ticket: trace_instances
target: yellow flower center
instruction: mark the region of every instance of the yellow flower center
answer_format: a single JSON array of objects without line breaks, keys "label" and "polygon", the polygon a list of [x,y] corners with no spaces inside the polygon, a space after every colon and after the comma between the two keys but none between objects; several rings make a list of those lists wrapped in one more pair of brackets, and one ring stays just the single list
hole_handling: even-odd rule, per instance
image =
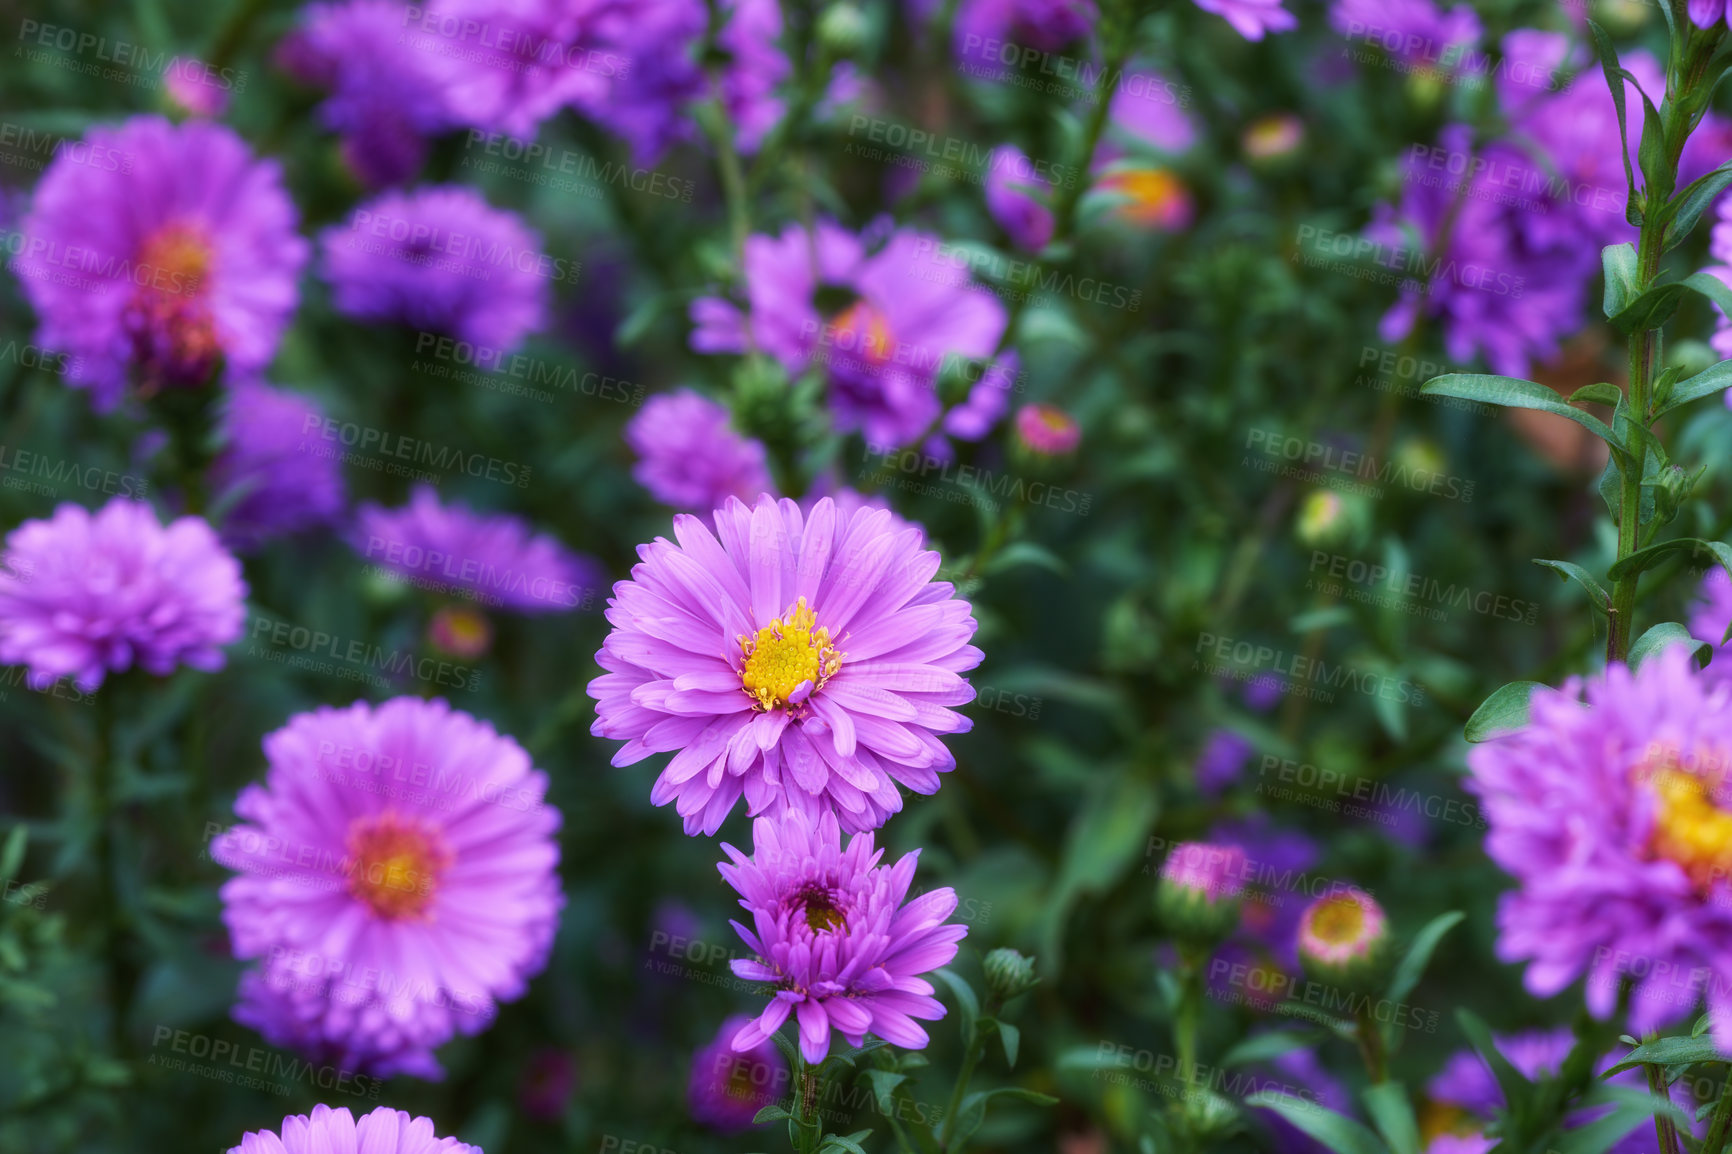
[{"label": "yellow flower center", "polygon": [[837,929],[845,922],[844,914],[835,904],[828,891],[814,886],[809,888],[802,894],[805,918],[809,928],[815,932]]},{"label": "yellow flower center", "polygon": [[141,246],[131,275],[134,286],[133,304],[137,312],[135,335],[141,344],[140,359],[152,384],[162,377],[196,378],[210,371],[221,351],[214,320],[204,296],[214,257],[208,238],[197,228],[187,223],[171,223],[154,232]]},{"label": "yellow flower center", "polygon": [[385,920],[423,919],[431,916],[426,912],[434,897],[437,881],[454,859],[435,832],[410,823],[390,812],[357,821],[349,833],[348,844],[350,863],[349,892]]},{"label": "yellow flower center", "polygon": [[758,631],[755,637],[739,636],[744,662],[741,674],[743,689],[753,697],[760,712],[776,708],[797,709],[839,669],[843,655],[836,650],[827,628],[817,627],[816,616],[802,596],[796,605]]},{"label": "yellow flower center", "polygon": [[895,341],[887,319],[882,312],[861,298],[836,316],[832,322],[835,346],[846,353],[856,355],[874,367],[880,367],[891,360],[895,347]]},{"label": "yellow flower center", "polygon": [[1186,215],[1186,188],[1174,174],[1163,168],[1150,167],[1123,170],[1109,174],[1100,181],[1100,187],[1123,195],[1127,201],[1117,210],[1124,219],[1140,225],[1171,228],[1182,224]]},{"label": "yellow flower center", "polygon": [[1680,865],[1692,882],[1702,893],[1732,876],[1732,813],[1716,805],[1713,794],[1727,783],[1726,757],[1709,752],[1700,753],[1695,760],[1699,773],[1680,766],[1676,751],[1667,751],[1646,760],[1637,770],[1638,778],[1649,781],[1658,803],[1651,846],[1653,852]]},{"label": "yellow flower center", "polygon": [[1363,937],[1365,930],[1365,914],[1361,905],[1349,895],[1343,894],[1322,900],[1313,913],[1310,923],[1311,936],[1327,945],[1347,947],[1354,945]]}]

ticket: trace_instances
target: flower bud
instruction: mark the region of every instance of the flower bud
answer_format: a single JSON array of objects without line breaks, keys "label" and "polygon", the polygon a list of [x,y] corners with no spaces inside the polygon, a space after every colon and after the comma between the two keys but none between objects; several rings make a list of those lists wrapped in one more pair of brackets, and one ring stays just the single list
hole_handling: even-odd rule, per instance
[{"label": "flower bud", "polygon": [[1074,418],[1055,406],[1042,403],[1024,405],[1016,415],[1016,429],[1018,445],[1024,451],[1039,457],[1062,457],[1074,452],[1080,442],[1080,426]]},{"label": "flower bud", "polygon": [[444,605],[436,611],[429,625],[429,640],[440,651],[465,660],[472,660],[485,654],[490,646],[493,634],[491,625],[486,616],[473,607],[465,605]]},{"label": "flower bud", "polygon": [[1034,959],[1023,955],[1011,948],[999,948],[988,952],[983,963],[986,983],[989,993],[1001,1001],[1007,1001],[1033,988],[1040,980],[1034,973]]},{"label": "flower bud", "polygon": [[840,59],[848,59],[857,54],[866,44],[869,29],[865,16],[857,6],[847,0],[841,0],[829,7],[819,19],[817,30],[819,41],[831,54]]},{"label": "flower bud", "polygon": [[1184,1117],[1191,1135],[1205,1143],[1224,1138],[1238,1128],[1241,1116],[1239,1108],[1232,1100],[1206,1087],[1198,1087],[1187,1091],[1184,1101]]},{"label": "flower bud", "polygon": [[1177,939],[1201,945],[1212,945],[1226,938],[1238,924],[1243,884],[1244,852],[1237,846],[1186,841],[1175,847],[1162,867],[1156,897],[1157,912],[1163,924]]},{"label": "flower bud", "polygon": [[1306,496],[1300,506],[1296,521],[1296,534],[1303,544],[1314,547],[1339,543],[1346,535],[1349,529],[1345,504],[1341,496],[1331,490],[1315,490]]},{"label": "flower bud", "polygon": [[1390,939],[1387,920],[1379,904],[1368,893],[1350,887],[1317,899],[1302,914],[1298,935],[1298,952],[1303,969],[1309,978],[1355,992],[1369,992],[1381,982],[1390,954]]},{"label": "flower bud", "polygon": [[1242,136],[1242,147],[1247,157],[1256,165],[1273,166],[1295,155],[1304,140],[1304,126],[1298,117],[1290,113],[1275,113],[1258,118],[1247,127]]}]

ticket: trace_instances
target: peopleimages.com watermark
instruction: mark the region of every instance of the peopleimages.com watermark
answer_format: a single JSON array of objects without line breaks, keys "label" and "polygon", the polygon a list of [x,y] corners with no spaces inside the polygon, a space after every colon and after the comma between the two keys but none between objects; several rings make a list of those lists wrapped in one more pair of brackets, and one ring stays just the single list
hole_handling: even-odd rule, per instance
[{"label": "peopleimages.com watermark", "polygon": [[1338,232],[1310,224],[1299,225],[1296,243],[1299,261],[1307,267],[1325,269],[1377,283],[1417,291],[1428,283],[1445,283],[1510,299],[1522,299],[1525,289],[1525,277],[1444,255],[1433,256],[1423,249],[1383,243],[1362,234]]},{"label": "peopleimages.com watermark", "polygon": [[49,64],[82,75],[138,86],[159,87],[171,70],[186,81],[233,94],[244,93],[249,75],[242,69],[215,68],[199,60],[119,39],[26,18],[20,24],[14,55],[39,63]]},{"label": "peopleimages.com watermark", "polygon": [[8,121],[0,121],[0,165],[32,171],[39,171],[51,162],[63,162],[126,175],[132,172],[134,158],[132,154],[103,144],[90,142]]},{"label": "peopleimages.com watermark", "polygon": [[1348,990],[1327,983],[1296,976],[1268,966],[1235,962],[1219,956],[1210,962],[1208,976],[1210,997],[1233,1004],[1246,1004],[1264,1008],[1274,1005],[1287,1005],[1286,1013],[1320,1022],[1341,1018],[1367,1018],[1381,1025],[1431,1034],[1436,1032],[1442,1012],[1383,997]]},{"label": "peopleimages.com watermark", "polygon": [[248,654],[266,660],[363,681],[381,689],[411,678],[430,685],[472,691],[480,687],[482,671],[463,665],[358,639],[347,639],[335,634],[261,616],[253,617]]},{"label": "peopleimages.com watermark", "polygon": [[1447,583],[1405,570],[1321,550],[1313,550],[1305,588],[1376,607],[1392,608],[1433,621],[1445,621],[1452,611],[1462,608],[1493,619],[1531,624],[1537,623],[1538,603],[1451,582]]},{"label": "peopleimages.com watermark", "polygon": [[1247,641],[1206,632],[1199,634],[1192,670],[1244,680],[1272,672],[1283,676],[1282,693],[1330,703],[1334,701],[1333,689],[1346,687],[1366,695],[1407,704],[1424,704],[1425,688],[1405,680]]},{"label": "peopleimages.com watermark", "polygon": [[[988,509],[996,509],[999,502],[1025,503],[1088,516],[1092,503],[1092,494],[982,467],[961,464],[912,449],[867,444],[864,461],[872,467],[867,479],[874,484],[884,483],[887,478],[898,487],[931,493],[955,501],[983,502]],[[951,496],[937,486],[954,486]]]},{"label": "peopleimages.com watermark", "polygon": [[914,250],[923,263],[915,274],[935,283],[959,284],[968,277],[939,280],[949,268],[980,278],[982,284],[1001,298],[1048,306],[1060,296],[1132,313],[1139,311],[1143,291],[1124,285],[1049,267],[1037,260],[1019,260],[976,245],[938,242],[926,236],[917,239]]},{"label": "peopleimages.com watermark", "polygon": [[990,148],[970,140],[913,127],[882,118],[856,113],[850,117],[844,153],[922,171],[936,171],[941,175],[974,183],[983,183],[990,174],[1005,173],[1010,179],[1030,183],[1039,183],[1067,189],[1074,187],[1079,179],[1077,167]]},{"label": "peopleimages.com watermark", "polygon": [[[1497,407],[1464,398],[1425,393],[1421,391],[1424,384],[1435,377],[1461,371],[1453,366],[1367,345],[1362,347],[1354,382],[1356,386],[1410,398],[1419,397],[1442,407],[1452,408],[1482,416],[1494,416],[1498,411]],[[1367,366],[1375,366],[1375,371],[1366,373]]]},{"label": "peopleimages.com watermark", "polygon": [[148,479],[95,466],[85,466],[70,459],[53,457],[40,452],[9,447],[0,443],[0,486],[32,492],[46,497],[65,491],[70,486],[91,492],[142,499],[149,488]]},{"label": "peopleimages.com watermark", "polygon": [[533,466],[504,460],[352,422],[340,421],[311,411],[305,415],[296,451],[369,467],[384,467],[407,462],[448,473],[459,472],[475,479],[483,479],[522,488],[529,484]]},{"label": "peopleimages.com watermark", "polygon": [[151,1048],[146,1064],[167,1072],[191,1073],[240,1088],[255,1089],[278,1095],[289,1095],[298,1084],[310,1089],[377,1099],[384,1084],[383,1079],[328,1065],[319,1065],[264,1047],[254,1046],[159,1024],[154,1027]]},{"label": "peopleimages.com watermark", "polygon": [[1471,503],[1476,482],[1435,470],[1397,456],[1380,459],[1374,455],[1307,438],[1285,435],[1276,431],[1254,428],[1248,429],[1244,449],[1259,451],[1263,456],[1243,459],[1241,463],[1265,472],[1292,471],[1293,475],[1379,500],[1386,487],[1393,486]]},{"label": "peopleimages.com watermark", "polygon": [[532,247],[518,247],[494,237],[484,237],[431,224],[426,221],[383,211],[375,207],[356,209],[349,221],[349,235],[340,242],[344,247],[418,266],[437,266],[440,270],[486,282],[511,274],[531,275],[554,282],[576,283],[582,270],[581,262],[550,256]]},{"label": "peopleimages.com watermark", "polygon": [[1261,1091],[1284,1093],[1302,1107],[1321,1108],[1314,1088],[1287,1084],[1272,1076],[1241,1068],[1233,1069],[1182,1060],[1174,1055],[1139,1048],[1103,1039],[1091,1063],[1094,1068],[1093,1077],[1112,1085],[1126,1086],[1186,1101],[1211,1095],[1241,1099]]},{"label": "peopleimages.com watermark", "polygon": [[465,142],[465,155],[458,165],[485,174],[499,174],[529,184],[557,191],[575,192],[596,200],[605,196],[605,186],[610,184],[653,199],[692,203],[696,182],[652,170],[599,161],[586,153],[530,141],[526,142],[507,134],[470,129]]},{"label": "peopleimages.com watermark", "polygon": [[643,385],[589,371],[579,374],[575,368],[544,359],[424,331],[417,334],[415,353],[432,357],[433,362],[413,361],[410,367],[431,376],[453,379],[504,394],[524,396],[549,405],[557,399],[554,393],[535,387],[539,385],[610,402],[640,406],[647,392]]},{"label": "peopleimages.com watermark", "polygon": [[1266,754],[1261,759],[1257,792],[1281,800],[1292,800],[1312,807],[1370,820],[1379,824],[1393,825],[1398,814],[1411,811],[1428,819],[1479,829],[1487,829],[1487,821],[1476,802],[1391,785],[1386,781],[1347,774],[1343,772]]}]

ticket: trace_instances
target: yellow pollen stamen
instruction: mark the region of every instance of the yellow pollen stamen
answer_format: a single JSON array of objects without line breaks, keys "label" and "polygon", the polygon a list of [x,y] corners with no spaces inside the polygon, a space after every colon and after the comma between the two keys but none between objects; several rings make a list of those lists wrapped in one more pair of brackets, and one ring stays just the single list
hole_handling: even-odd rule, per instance
[{"label": "yellow pollen stamen", "polygon": [[401,820],[389,811],[375,818],[358,820],[349,833],[348,844],[350,867],[349,892],[385,920],[427,919],[439,877],[452,862],[452,856],[436,833]]},{"label": "yellow pollen stamen", "polygon": [[827,891],[814,888],[806,891],[803,895],[804,912],[807,925],[815,932],[837,929],[846,921],[844,915],[836,906]]},{"label": "yellow pollen stamen", "polygon": [[872,366],[881,366],[891,360],[895,344],[888,321],[882,312],[863,300],[858,300],[836,316],[832,323],[837,346],[847,352],[857,355]]},{"label": "yellow pollen stamen", "polygon": [[1322,901],[1313,913],[1310,926],[1312,936],[1322,942],[1332,945],[1343,946],[1355,944],[1365,933],[1365,917],[1363,907],[1348,895],[1339,895]]},{"label": "yellow pollen stamen", "polygon": [[1710,781],[1679,766],[1675,752],[1645,762],[1637,771],[1639,781],[1643,777],[1651,784],[1658,803],[1651,843],[1652,852],[1680,865],[1696,887],[1704,892],[1732,876],[1732,814],[1716,805],[1713,791],[1725,782],[1725,760],[1707,755],[1696,760],[1709,769]]},{"label": "yellow pollen stamen", "polygon": [[1126,219],[1138,224],[1166,227],[1174,224],[1183,213],[1184,185],[1173,173],[1161,168],[1137,168],[1112,173],[1100,180],[1100,186],[1124,195],[1128,201],[1117,210]]},{"label": "yellow pollen stamen", "polygon": [[753,697],[760,712],[784,707],[796,712],[839,669],[843,655],[836,650],[827,628],[817,627],[816,616],[802,596],[793,608],[758,631],[755,637],[739,636],[744,662],[741,674],[743,689]]}]

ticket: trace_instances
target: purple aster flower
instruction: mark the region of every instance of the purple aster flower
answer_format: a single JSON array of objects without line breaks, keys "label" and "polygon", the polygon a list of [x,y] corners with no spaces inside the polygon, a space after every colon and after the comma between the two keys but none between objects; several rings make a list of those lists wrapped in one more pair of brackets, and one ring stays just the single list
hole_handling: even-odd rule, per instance
[{"label": "purple aster flower", "polygon": [[606,672],[588,685],[598,707],[592,734],[625,742],[612,764],[629,766],[655,753],[675,752],[650,794],[653,804],[675,803],[687,833],[713,835],[743,795],[751,815],[834,812],[849,833],[878,827],[902,805],[898,786],[931,795],[955,760],[938,736],[967,731],[972,723],[952,708],[973,700],[974,690],[961,675],[977,665],[983,654],[968,643],[978,625],[950,583],[932,581],[940,562],[916,527],[895,528],[888,510],[842,511],[833,499],[821,498],[807,515],[791,500],[764,496],[752,508],[732,498],[714,514],[715,532],[700,518],[681,514],[672,521],[677,544],[662,538],[642,547],[631,580],[617,583],[606,614],[613,627],[596,659]]},{"label": "purple aster flower", "polygon": [[954,52],[967,74],[990,78],[1002,77],[1027,48],[1043,54],[1054,54],[1087,37],[1098,15],[1092,0],[962,0],[956,10],[953,27]]},{"label": "purple aster flower", "polygon": [[314,3],[304,8],[300,26],[281,43],[276,57],[282,67],[304,83],[328,90],[330,94],[317,111],[323,126],[342,136],[344,157],[362,181],[373,188],[409,181],[423,166],[428,140],[456,124],[447,104],[445,76],[436,55],[409,46],[414,9],[398,0],[348,0],[337,3]]},{"label": "purple aster flower", "polygon": [[242,381],[229,388],[220,423],[224,448],[211,466],[211,483],[217,506],[225,511],[220,524],[224,541],[239,550],[254,549],[270,538],[333,524],[343,513],[346,501],[340,465],[336,459],[302,451],[304,433],[324,421],[323,410],[309,398],[256,381]]},{"label": "purple aster flower", "polygon": [[1487,1154],[1498,1145],[1498,1141],[1481,1133],[1459,1134],[1447,1132],[1434,1136],[1425,1148],[1425,1154]]},{"label": "purple aster flower", "polygon": [[1257,712],[1266,712],[1279,703],[1286,690],[1286,682],[1283,675],[1271,672],[1261,674],[1244,682],[1243,697],[1247,706]]},{"label": "purple aster flower", "polygon": [[[669,147],[698,137],[690,105],[711,98],[713,85],[696,57],[709,21],[704,0],[646,0],[611,11],[602,21],[603,36],[630,65],[614,82],[607,98],[590,109],[590,115],[630,142],[636,164],[653,165]],[[728,58],[719,71],[719,95],[738,150],[752,154],[782,114],[783,106],[773,91],[792,71],[779,45],[781,14],[775,0],[726,0],[721,5],[725,20],[716,42]]]},{"label": "purple aster flower", "polygon": [[[966,262],[947,258],[939,238],[911,231],[894,231],[876,251],[868,251],[867,241],[825,220],[812,236],[792,225],[779,236],[750,237],[745,253],[748,311],[715,297],[700,298],[692,305],[692,348],[704,353],[744,353],[749,341],[797,376],[815,362],[825,368],[832,414],[841,431],[861,430],[870,444],[888,447],[908,446],[941,417],[937,385],[941,369],[994,355],[1008,319],[1004,308],[991,293],[970,283]],[[964,402],[944,414],[940,430],[963,440],[980,440],[1004,412],[1014,371],[1008,356],[980,374]]]},{"label": "purple aster flower", "polygon": [[1378,46],[1405,65],[1452,73],[1462,65],[1465,56],[1478,42],[1482,31],[1476,13],[1464,4],[1443,12],[1429,0],[1334,0],[1329,17],[1331,26],[1347,38]]},{"label": "purple aster flower", "polygon": [[1267,32],[1284,32],[1297,26],[1297,18],[1281,7],[1281,0],[1192,0],[1199,9],[1219,16],[1226,20],[1242,38],[1259,42]]},{"label": "purple aster flower", "polygon": [[[1113,97],[1109,112],[1109,122],[1113,136],[1141,150],[1151,149],[1168,154],[1184,153],[1194,144],[1199,129],[1187,110],[1190,100],[1189,90],[1141,64],[1126,67]],[[1108,141],[1097,150],[1092,167],[1097,172],[1125,156],[1126,151]]]},{"label": "purple aster flower", "polygon": [[989,213],[1018,247],[1036,251],[1043,248],[1051,237],[1054,225],[1052,213],[1044,198],[1049,195],[1052,185],[1021,150],[1011,145],[1002,145],[991,154],[985,184],[985,200]]},{"label": "purple aster flower", "polygon": [[937,1020],[946,1013],[921,975],[948,964],[968,930],[964,925],[944,923],[958,903],[951,887],[930,890],[904,905],[919,857],[918,849],[883,867],[871,831],[854,835],[844,850],[836,817],[828,812],[814,822],[798,810],[789,810],[778,820],[759,818],[753,823],[754,855],[750,858],[728,844],[722,847],[732,862],[717,867],[751,915],[752,927],[731,923],[757,958],[733,960],[732,969],[740,978],[774,984],[775,990],[767,1009],[733,1035],[734,1050],[747,1053],[766,1042],[792,1014],[797,1021],[801,1054],[808,1063],[821,1063],[829,1053],[832,1027],[854,1046],[862,1046],[867,1032],[905,1049],[923,1049],[930,1039],[914,1019]]},{"label": "purple aster flower", "polygon": [[1732,986],[1706,979],[1732,971],[1732,806],[1727,803],[1726,776],[1732,764],[1732,685],[1698,676],[1682,647],[1673,647],[1646,660],[1635,673],[1619,664],[1590,680],[1570,679],[1560,690],[1536,689],[1526,727],[1469,751],[1470,789],[1480,795],[1489,825],[1486,853],[1519,883],[1500,903],[1498,955],[1506,961],[1529,961],[1524,983],[1535,996],[1553,996],[1585,973],[1587,1006],[1602,1018],[1615,1008],[1621,977],[1635,982],[1628,1028],[1637,1034],[1689,1015],[1706,991],[1718,1045],[1732,1049]]},{"label": "purple aster flower", "polygon": [[227,1154],[483,1154],[480,1147],[465,1144],[452,1137],[436,1138],[432,1119],[380,1106],[357,1122],[347,1107],[337,1109],[317,1104],[310,1115],[287,1116],[283,1121],[280,1135],[271,1131],[248,1132]]},{"label": "purple aster flower", "polygon": [[364,702],[297,715],[263,741],[268,767],[264,784],[245,787],[234,804],[242,822],[214,839],[211,856],[239,874],[223,885],[224,917],[237,958],[261,960],[260,975],[236,1014],[272,1024],[266,1036],[314,1055],[335,1047],[360,1066],[423,1074],[432,1048],[458,1032],[477,1033],[491,1020],[496,1002],[518,999],[546,960],[563,902],[557,873],[559,812],[542,803],[548,781],[515,741],[441,701],[402,696],[377,706]]},{"label": "purple aster flower", "polygon": [[179,664],[211,672],[224,666],[223,646],[238,639],[244,625],[246,588],[239,563],[222,547],[207,521],[183,516],[164,526],[148,504],[118,496],[94,514],[76,504],[61,504],[49,520],[28,520],[8,534],[0,572],[0,663],[28,665],[30,685],[39,689],[70,675],[84,692],[95,691],[109,672],[123,672],[136,666],[156,676],[168,676]]},{"label": "purple aster flower", "polygon": [[1727,17],[1727,0],[1688,0],[1687,11],[1691,22],[1701,29],[1710,29],[1717,23],[1725,22]]},{"label": "purple aster flower", "polygon": [[1701,676],[1716,681],[1732,681],[1732,643],[1724,643],[1725,636],[1732,623],[1732,579],[1723,568],[1715,568],[1703,581],[1690,617],[1690,628],[1693,636],[1715,647],[1713,659]]},{"label": "purple aster flower", "polygon": [[746,1015],[734,1015],[724,1022],[716,1038],[693,1057],[686,1100],[693,1119],[706,1127],[725,1133],[736,1133],[750,1128],[758,1111],[780,1099],[789,1087],[789,1069],[779,1050],[767,1037],[744,1052],[735,1052],[731,1040],[753,1021]]},{"label": "purple aster flower", "polygon": [[491,207],[476,190],[463,186],[434,186],[407,193],[386,193],[357,209],[346,226],[336,226],[322,233],[322,275],[332,286],[336,308],[349,317],[368,323],[399,322],[492,349],[509,350],[546,322],[549,275],[561,275],[561,262],[543,255],[540,238],[513,213]]},{"label": "purple aster flower", "polygon": [[[91,151],[61,150],[38,185],[32,210],[23,225],[23,250],[10,265],[39,316],[38,342],[71,355],[68,383],[89,389],[99,411],[114,407],[124,390],[130,369],[137,368],[146,389],[206,383],[220,362],[231,373],[254,373],[268,364],[298,302],[296,278],[307,257],[307,243],[295,233],[297,216],[275,161],[258,161],[234,131],[207,120],[192,120],[177,126],[160,117],[135,117],[117,128],[95,127],[85,136]],[[111,166],[89,161],[92,155],[126,158],[130,162]]]},{"label": "purple aster flower", "polygon": [[201,117],[221,117],[228,108],[230,90],[234,82],[224,77],[209,65],[197,58],[176,56],[171,58],[164,70],[163,81],[166,93],[175,106],[189,115]]},{"label": "purple aster flower", "polygon": [[1217,729],[1211,732],[1195,763],[1195,773],[1199,790],[1206,796],[1215,797],[1239,779],[1249,758],[1254,751],[1252,743],[1242,735],[1227,729]]},{"label": "purple aster flower", "polygon": [[393,511],[368,502],[359,508],[353,545],[365,558],[420,585],[519,612],[561,612],[586,606],[605,578],[597,562],[572,553],[551,536],[534,533],[528,522],[508,514],[480,514],[460,503],[441,505],[431,485],[417,485],[407,506]]},{"label": "purple aster flower", "polygon": [[633,477],[661,502],[686,512],[706,514],[733,496],[750,503],[761,493],[775,491],[766,466],[764,445],[733,431],[726,408],[687,388],[676,393],[652,397],[625,427],[624,438],[640,458],[633,470]]},{"label": "purple aster flower", "polygon": [[[1486,174],[1531,168],[1529,157],[1506,144],[1493,143],[1478,153],[1485,164],[1464,195],[1458,195],[1455,177],[1442,178],[1427,169],[1432,150],[1417,150],[1407,155],[1407,178],[1400,207],[1380,206],[1366,235],[1383,247],[1379,259],[1390,266],[1416,269],[1437,262],[1427,294],[1413,277],[1404,283],[1400,299],[1384,317],[1380,331],[1386,341],[1402,340],[1424,312],[1440,324],[1447,352],[1454,361],[1467,362],[1482,353],[1497,373],[1526,377],[1531,360],[1555,357],[1562,339],[1578,329],[1583,321],[1594,247],[1577,244],[1540,243],[1528,218],[1534,215]],[[1470,156],[1471,131],[1465,125],[1450,125],[1440,134],[1439,149],[1446,155]]]},{"label": "purple aster flower", "polygon": [[461,123],[531,141],[542,122],[567,106],[590,113],[601,106],[615,81],[641,66],[608,43],[605,33],[610,18],[620,11],[630,12],[634,6],[618,0],[441,0],[415,12],[405,32],[405,43],[437,63],[445,78],[447,107]]}]

